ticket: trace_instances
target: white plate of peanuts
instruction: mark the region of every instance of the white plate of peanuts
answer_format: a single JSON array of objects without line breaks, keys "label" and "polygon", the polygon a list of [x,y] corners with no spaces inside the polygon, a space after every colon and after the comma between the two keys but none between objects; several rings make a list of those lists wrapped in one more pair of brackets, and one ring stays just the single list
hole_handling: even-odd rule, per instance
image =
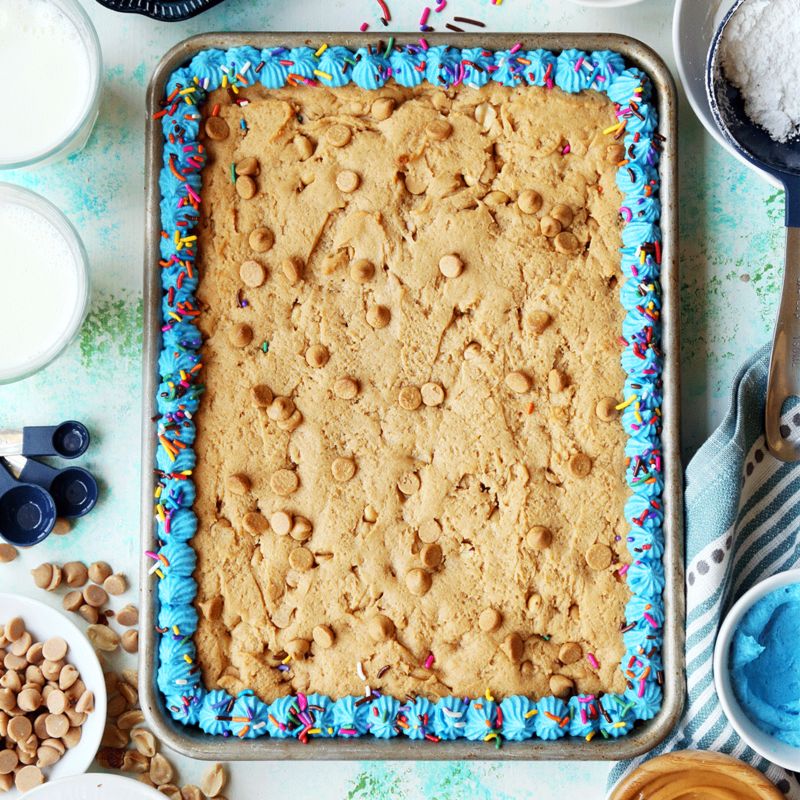
[{"label": "white plate of peanuts", "polygon": [[139,781],[120,776],[96,773],[89,773],[44,784],[25,796],[25,800],[86,800],[154,800],[164,800],[165,795]]},{"label": "white plate of peanuts", "polygon": [[47,781],[82,773],[88,769],[100,745],[106,718],[106,687],[100,663],[92,645],[76,626],[59,612],[38,601],[18,595],[0,594],[0,798],[16,798]]}]

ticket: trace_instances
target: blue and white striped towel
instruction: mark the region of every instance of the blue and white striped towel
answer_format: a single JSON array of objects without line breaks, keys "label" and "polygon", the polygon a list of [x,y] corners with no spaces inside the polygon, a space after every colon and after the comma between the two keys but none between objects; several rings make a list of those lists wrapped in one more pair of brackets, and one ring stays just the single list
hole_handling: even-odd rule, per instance
[{"label": "blue and white striped towel", "polygon": [[[645,760],[670,750],[689,749],[713,750],[728,753],[761,769],[792,800],[800,800],[799,776],[772,765],[744,744],[727,721],[717,698],[713,680],[712,655],[719,623],[735,600],[755,584],[773,574],[799,565],[800,557],[800,465],[785,464],[773,458],[766,449],[763,432],[763,416],[769,353],[764,347],[744,365],[734,381],[731,407],[724,421],[694,457],[686,469],[686,534],[687,626],[686,657],[688,700],[683,719],[663,743],[642,757],[615,765],[608,781],[611,786]],[[800,435],[800,414],[793,410],[784,417],[782,432],[794,438]]]}]

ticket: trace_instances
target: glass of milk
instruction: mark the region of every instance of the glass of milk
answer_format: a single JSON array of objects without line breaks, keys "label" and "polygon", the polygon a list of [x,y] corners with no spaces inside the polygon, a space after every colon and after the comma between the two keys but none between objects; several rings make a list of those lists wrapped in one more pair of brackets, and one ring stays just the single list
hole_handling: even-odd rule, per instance
[{"label": "glass of milk", "polygon": [[88,265],[86,253],[77,232],[63,214],[51,203],[32,191],[6,183],[0,183],[0,315],[0,383],[7,383],[29,376],[51,362],[75,336],[86,314],[89,296]]},{"label": "glass of milk", "polygon": [[1,95],[5,111],[0,129],[0,170],[37,166],[62,158],[79,150],[86,144],[97,117],[101,92],[102,55],[97,34],[87,14],[76,0],[0,0],[0,75],[4,76]]}]

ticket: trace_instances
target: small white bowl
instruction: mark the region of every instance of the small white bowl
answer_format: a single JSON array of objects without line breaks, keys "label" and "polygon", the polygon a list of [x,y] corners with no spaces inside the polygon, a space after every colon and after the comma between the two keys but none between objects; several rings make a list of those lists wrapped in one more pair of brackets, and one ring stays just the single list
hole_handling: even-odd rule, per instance
[{"label": "small white bowl", "polygon": [[719,630],[714,651],[714,679],[717,692],[723,710],[734,729],[749,746],[767,760],[792,771],[800,771],[800,749],[784,742],[764,732],[751,721],[738,702],[730,679],[729,660],[731,642],[735,631],[745,615],[754,604],[775,590],[785,586],[800,583],[800,570],[789,570],[775,575],[757,584],[742,596],[727,614]]},{"label": "small white bowl", "polygon": [[[61,636],[70,646],[65,660],[75,666],[87,688],[94,693],[94,708],[82,728],[81,740],[74,748],[67,750],[63,758],[54,765],[43,770],[48,781],[84,773],[90,766],[99,747],[106,721],[107,697],[103,672],[96,653],[88,640],[76,625],[59,612],[42,602],[18,595],[2,593],[0,597],[0,622],[4,623],[13,617],[20,616],[24,621],[27,629],[36,640],[43,642],[54,636]],[[1,795],[4,800],[13,800],[21,795],[15,788]]]},{"label": "small white bowl", "polygon": [[610,8],[627,6],[642,2],[642,0],[573,0],[573,2],[587,7],[598,8]]},{"label": "small white bowl", "polygon": [[139,781],[117,775],[93,773],[88,773],[43,784],[25,795],[25,800],[111,800],[164,800],[163,794]]}]

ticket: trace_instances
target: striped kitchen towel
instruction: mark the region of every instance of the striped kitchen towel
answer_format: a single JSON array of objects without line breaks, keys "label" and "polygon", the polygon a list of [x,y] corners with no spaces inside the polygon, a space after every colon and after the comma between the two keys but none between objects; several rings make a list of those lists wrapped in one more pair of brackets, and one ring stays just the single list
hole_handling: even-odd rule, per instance
[{"label": "striped kitchen towel", "polygon": [[[777,461],[767,452],[763,432],[763,416],[769,352],[765,346],[744,365],[734,381],[731,408],[720,426],[692,459],[686,470],[686,544],[687,620],[686,659],[688,700],[682,721],[663,743],[646,755],[615,765],[609,779],[610,787],[645,760],[670,750],[689,749],[714,750],[728,753],[761,769],[791,800],[800,800],[798,776],[772,765],[743,743],[726,719],[715,693],[712,666],[713,650],[719,623],[736,599],[760,581],[777,572],[798,566],[800,519],[800,466]],[[800,436],[800,415],[796,408],[784,416],[782,432],[793,438]]]}]

